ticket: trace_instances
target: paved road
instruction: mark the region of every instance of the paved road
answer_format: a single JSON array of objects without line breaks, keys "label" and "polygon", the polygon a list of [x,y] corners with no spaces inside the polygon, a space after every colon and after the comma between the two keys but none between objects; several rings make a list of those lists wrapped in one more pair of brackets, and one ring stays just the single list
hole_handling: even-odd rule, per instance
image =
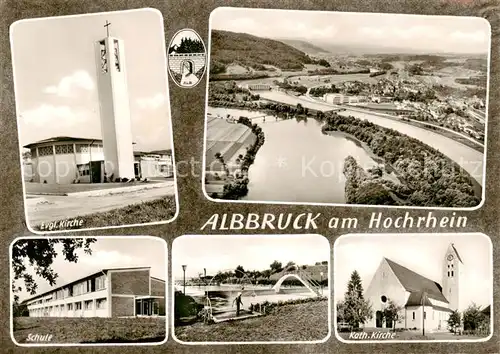
[{"label": "paved road", "polygon": [[[347,110],[339,113],[342,115],[351,115],[360,119],[366,119],[378,125],[393,129],[400,131],[409,136],[419,140],[440,151],[454,161],[468,172],[481,186],[483,185],[484,159],[484,154],[470,147],[436,132],[415,126],[400,120],[395,120],[393,116],[389,116],[381,113],[374,113],[373,111],[350,107],[343,107]],[[323,102],[317,102],[313,103],[302,97],[291,96],[281,92],[267,93],[274,100],[287,104],[294,104],[300,103],[305,107],[327,111],[334,109],[340,106]]]},{"label": "paved road", "polygon": [[167,196],[175,194],[175,188],[173,180],[170,185],[162,187],[133,192],[95,197],[78,197],[56,196],[45,196],[28,201],[27,210],[29,224],[33,226],[46,222],[73,218],[98,212],[104,212],[134,204],[157,199]]},{"label": "paved road", "polygon": [[[395,117],[392,115],[377,112],[367,109],[363,109],[362,107],[350,106],[341,106],[334,104],[329,103],[325,101],[320,101],[310,96],[310,88],[304,97],[299,97],[311,101],[318,102],[322,104],[329,105],[334,108],[338,108],[343,107],[351,111],[356,111],[361,113],[372,114],[383,116],[392,119]],[[416,120],[412,119],[407,119],[413,122],[428,126],[432,128],[437,128],[439,132],[439,129],[444,130],[461,137],[468,140],[477,145],[484,148],[484,145],[471,137],[461,133],[445,127],[441,127],[431,123]]]}]

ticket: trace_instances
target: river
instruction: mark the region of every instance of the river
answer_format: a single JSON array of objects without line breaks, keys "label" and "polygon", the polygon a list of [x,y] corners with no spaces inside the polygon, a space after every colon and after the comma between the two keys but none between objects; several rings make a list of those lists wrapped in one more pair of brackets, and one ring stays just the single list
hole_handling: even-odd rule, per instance
[{"label": "river", "polygon": [[[345,203],[345,177],[343,173],[344,159],[351,154],[363,168],[367,169],[378,165],[364,149],[345,137],[324,135],[321,131],[322,123],[311,118],[306,121],[298,121],[294,119],[276,121],[276,117],[268,116],[265,122],[260,118],[254,120],[263,130],[265,137],[265,142],[258,152],[253,165],[249,168],[249,191],[244,200],[285,202],[316,203]],[[262,113],[233,109],[209,108],[209,112],[213,114],[253,117],[262,115]]]},{"label": "river", "polygon": [[484,154],[472,148],[437,133],[388,118],[378,115],[349,109],[339,114],[344,115],[350,115],[360,119],[365,119],[378,125],[395,130],[399,132],[419,140],[436,149],[454,161],[466,171],[482,186],[483,182]]},{"label": "river", "polygon": [[[253,165],[249,168],[249,192],[243,200],[274,202],[321,203],[345,203],[345,177],[343,173],[344,160],[349,155],[354,157],[360,166],[367,170],[377,164],[366,151],[351,140],[341,136],[322,135],[321,128],[322,123],[311,118],[300,121],[293,119],[277,121],[274,116],[267,116],[265,122],[261,117],[254,120],[263,130],[265,135],[265,142],[258,152]],[[482,186],[483,180],[483,154],[467,146],[439,134],[379,115],[349,109],[339,114],[351,115],[361,119],[366,119],[378,125],[393,129],[419,140],[443,153],[461,166]],[[236,109],[214,108],[208,110],[213,114],[253,117],[262,116],[263,113]],[[292,98],[303,104],[304,100]]]}]

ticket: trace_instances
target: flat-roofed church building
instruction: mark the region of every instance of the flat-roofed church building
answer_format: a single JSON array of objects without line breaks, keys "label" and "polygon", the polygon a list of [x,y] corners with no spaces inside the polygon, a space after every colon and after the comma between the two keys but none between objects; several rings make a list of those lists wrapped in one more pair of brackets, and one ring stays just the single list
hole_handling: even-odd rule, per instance
[{"label": "flat-roofed church building", "polygon": [[424,326],[427,331],[448,331],[448,326],[447,322],[451,313],[455,310],[462,312],[469,304],[469,299],[465,298],[463,289],[465,285],[463,279],[464,264],[455,246],[451,243],[443,256],[442,263],[441,283],[427,278],[387,258],[383,258],[379,266],[367,288],[364,297],[371,302],[375,313],[372,319],[365,323],[365,327],[386,328],[393,328],[394,323],[385,321],[382,314],[390,299],[398,306],[402,307],[403,321],[395,323],[395,328],[404,328],[408,329],[415,328],[420,329]]},{"label": "flat-roofed church building", "polygon": [[[112,177],[105,174],[105,164],[102,140],[97,139],[66,137],[55,137],[24,146],[24,148],[30,149],[30,159],[23,160],[24,168],[24,179],[29,182],[55,184],[88,183],[99,183],[115,181]],[[134,178],[172,177],[174,173],[173,161],[170,149],[148,152],[134,151]]]},{"label": "flat-roofed church building", "polygon": [[23,301],[27,306],[30,317],[121,317],[144,316],[165,316],[165,303],[166,285],[165,281],[151,276],[149,267],[138,267],[136,268],[123,268],[105,269],[68,283]]}]

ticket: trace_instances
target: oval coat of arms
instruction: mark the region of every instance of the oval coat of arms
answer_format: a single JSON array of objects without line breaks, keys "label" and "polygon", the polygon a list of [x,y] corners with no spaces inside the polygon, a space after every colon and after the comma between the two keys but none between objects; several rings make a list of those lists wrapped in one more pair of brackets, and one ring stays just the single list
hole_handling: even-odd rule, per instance
[{"label": "oval coat of arms", "polygon": [[168,66],[171,77],[178,86],[183,87],[194,87],[200,82],[205,72],[206,66],[206,48],[201,38],[198,33],[191,29],[184,29],[177,32],[173,37],[170,42],[168,50]]}]

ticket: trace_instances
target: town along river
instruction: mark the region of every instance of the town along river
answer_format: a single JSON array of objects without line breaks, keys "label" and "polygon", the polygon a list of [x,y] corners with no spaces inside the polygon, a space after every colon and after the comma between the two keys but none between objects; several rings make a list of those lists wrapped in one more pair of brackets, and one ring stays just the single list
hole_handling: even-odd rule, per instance
[{"label": "town along river", "polygon": [[[343,173],[344,160],[348,155],[353,156],[362,167],[366,169],[373,167],[377,164],[364,149],[353,141],[343,136],[336,136],[324,135],[321,130],[323,123],[319,122],[312,118],[299,121],[295,119],[281,120],[277,121],[276,117],[268,115],[265,119],[259,118],[252,120],[262,128],[265,136],[265,142],[257,153],[254,163],[249,170],[248,194],[242,200],[312,203],[345,203],[345,177]],[[263,116],[262,112],[233,109],[209,108],[211,114],[225,117],[229,114],[237,119],[241,116],[250,117]]]}]

